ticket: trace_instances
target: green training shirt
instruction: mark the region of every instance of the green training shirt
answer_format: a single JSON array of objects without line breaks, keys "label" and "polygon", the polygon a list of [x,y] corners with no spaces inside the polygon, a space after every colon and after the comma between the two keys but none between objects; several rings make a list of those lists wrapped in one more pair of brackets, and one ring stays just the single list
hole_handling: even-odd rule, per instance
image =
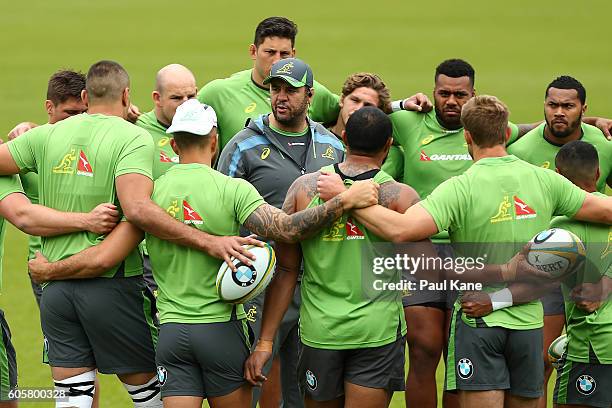
[{"label": "green training shirt", "polygon": [[[10,194],[15,193],[23,193],[22,187],[19,180],[18,176],[0,176],[0,201],[2,200]],[[6,223],[4,218],[0,217],[0,292],[2,288],[2,270],[4,247],[4,240]]]},{"label": "green training shirt", "polygon": [[[38,174],[32,172],[24,173],[19,175],[23,189],[26,195],[32,204],[39,204],[38,178]],[[28,238],[28,260],[34,259],[36,251],[42,251],[41,237],[29,235]]]},{"label": "green training shirt", "polygon": [[[81,114],[63,120],[53,125],[43,125],[33,129],[23,136],[8,143],[9,150],[21,171],[33,171],[39,174],[40,204],[62,211],[71,212],[88,212],[103,202],[111,202],[119,205],[114,180],[121,175],[136,173],[151,178],[153,146],[150,135],[144,130],[118,117],[99,114]],[[63,259],[99,243],[105,237],[89,232],[80,232],[53,237],[42,237],[42,253],[52,262]],[[103,277],[127,277],[142,274],[142,260],[138,250],[134,250],[123,263],[104,273]]]},{"label": "green training shirt", "polygon": [[[555,170],[555,158],[562,145],[557,145],[545,139],[544,135],[544,131],[546,124],[542,123],[538,127],[525,134],[520,140],[508,147],[508,152],[534,165],[553,170]],[[599,156],[600,177],[597,183],[598,192],[605,192],[606,181],[612,174],[612,143],[606,139],[598,128],[583,123],[581,124],[583,135],[580,140],[590,143],[596,148]]]},{"label": "green training shirt", "polygon": [[[371,290],[375,276],[372,271],[373,258],[378,257],[377,248],[372,244],[383,241],[370,232],[349,214],[345,213],[342,217],[313,237],[301,242],[304,262],[304,273],[301,286],[302,300],[300,311],[300,334],[302,342],[311,347],[329,349],[350,349],[382,346],[397,340],[398,331],[405,335],[406,328],[400,292],[382,291],[375,292]],[[393,180],[390,176],[380,170],[373,179],[380,184]],[[380,279],[390,282],[399,282],[399,273],[392,273],[391,276],[381,275]],[[309,208],[323,203],[317,194],[310,203]],[[322,169],[329,172],[334,172],[333,165]]]},{"label": "green training shirt", "polygon": [[[152,199],[171,216],[197,229],[214,235],[225,236],[239,235],[239,226],[265,201],[253,186],[244,180],[228,177],[202,164],[178,164],[170,169],[156,181]],[[158,285],[157,305],[161,323],[203,323],[224,322],[233,319],[244,319],[246,316],[242,305],[234,305],[221,301],[216,290],[216,275],[223,261],[197,250],[171,243],[147,234],[146,239],[155,280]]]},{"label": "green training shirt", "polygon": [[[612,364],[612,304],[610,299],[602,302],[600,307],[592,313],[588,313],[578,308],[575,303],[570,297],[570,291],[576,286],[583,283],[598,283],[603,276],[612,277],[612,227],[607,225],[588,223],[572,220],[565,217],[557,217],[551,222],[551,227],[564,229],[572,232],[578,236],[586,246],[587,258],[584,269],[571,276],[563,282],[562,288],[565,299],[566,325],[566,331],[569,339],[567,355],[568,360],[583,363]],[[591,348],[597,361],[590,360]],[[594,193],[604,198],[604,194]]]},{"label": "green training shirt", "polygon": [[[556,215],[574,216],[583,203],[586,193],[558,174],[532,165],[510,155],[502,157],[484,158],[475,163],[468,171],[441,184],[421,204],[432,216],[439,230],[449,230],[451,243],[470,243],[470,248],[462,247],[463,252],[455,255],[478,257],[485,257],[486,263],[506,263],[526,243],[536,234],[548,228],[552,217]],[[513,306],[495,311],[481,318],[469,318],[462,313],[463,321],[472,326],[499,326],[511,329],[532,329],[542,327],[543,315],[541,303],[537,301],[526,304]],[[488,291],[496,291],[497,287],[484,287]],[[460,308],[460,302],[455,302],[455,312]]]},{"label": "green training shirt", "polygon": [[139,115],[136,125],[148,131],[152,136],[154,145],[153,166],[152,171],[154,181],[155,180],[165,173],[170,168],[175,164],[179,162],[179,158],[173,150],[170,144],[171,136],[166,133],[167,127],[158,121],[154,111],[155,110]]},{"label": "green training shirt", "polygon": [[[197,97],[199,101],[213,107],[218,117],[219,151],[225,146],[234,135],[244,128],[247,119],[271,112],[269,88],[263,88],[257,85],[251,78],[252,68],[234,74],[228,78],[214,80],[205,85],[199,92]],[[313,100],[310,106],[308,115],[312,120],[324,123],[335,122],[339,113],[339,98],[318,82],[314,80],[314,93]]]}]

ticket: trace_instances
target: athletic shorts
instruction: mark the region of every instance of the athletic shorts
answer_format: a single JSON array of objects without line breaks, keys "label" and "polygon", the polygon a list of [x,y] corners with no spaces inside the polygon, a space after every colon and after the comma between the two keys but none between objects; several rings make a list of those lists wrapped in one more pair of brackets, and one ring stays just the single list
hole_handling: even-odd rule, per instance
[{"label": "athletic shorts", "polygon": [[149,255],[142,253],[143,263],[143,278],[147,287],[150,291],[150,292],[156,296],[157,292],[158,286],[154,279],[152,268],[150,261]]},{"label": "athletic shorts", "polygon": [[155,372],[155,344],[157,340],[157,329],[154,323],[155,313],[149,293],[141,275],[127,278],[100,278],[51,282],[44,287],[41,302],[41,322],[49,365],[56,367],[95,367],[103,374],[121,374]]},{"label": "athletic shorts", "polygon": [[242,386],[246,381],[244,377],[244,364],[250,353],[250,343],[247,324],[245,320],[236,320],[227,322],[197,324],[167,323],[161,324],[159,341],[157,345],[156,357],[158,378],[161,388],[162,397],[175,396],[218,397],[229,394]]},{"label": "athletic shorts", "polygon": [[578,405],[594,407],[608,408],[612,406],[612,364],[591,364],[574,362],[566,360],[565,364],[557,373],[557,379],[554,392],[554,402],[558,404]]},{"label": "athletic shorts", "polygon": [[545,316],[556,315],[565,315],[565,305],[563,296],[560,285],[553,290],[542,297],[541,300]]},{"label": "athletic shorts", "polygon": [[11,332],[2,310],[0,310],[0,333],[1,337],[0,346],[0,401],[9,401],[15,398],[9,398],[9,392],[17,388],[17,367],[15,350],[11,342]]},{"label": "athletic shorts", "polygon": [[526,398],[538,398],[543,394],[544,366],[542,355],[543,333],[542,328],[527,330],[517,330],[500,327],[472,327],[463,322],[459,311],[454,314],[451,329],[447,361],[446,384],[446,390],[482,391],[493,390],[508,390],[511,394]]},{"label": "athletic shorts", "polygon": [[40,301],[42,294],[42,288],[41,284],[34,282],[30,275],[30,281],[33,293],[38,306],[40,307]]},{"label": "athletic shorts", "polygon": [[385,346],[357,349],[337,350],[314,348],[301,343],[298,367],[298,379],[301,392],[316,401],[327,401],[336,399],[344,395],[344,383],[347,382],[361,386],[388,390],[391,395],[395,391],[403,391],[405,387],[404,378],[405,350],[405,336],[400,336],[393,342]]}]

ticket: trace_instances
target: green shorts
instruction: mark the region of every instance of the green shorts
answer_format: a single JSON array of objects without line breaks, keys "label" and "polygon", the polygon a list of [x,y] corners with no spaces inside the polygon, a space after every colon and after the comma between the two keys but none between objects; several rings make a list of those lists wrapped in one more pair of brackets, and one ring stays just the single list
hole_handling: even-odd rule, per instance
[{"label": "green shorts", "polygon": [[11,342],[11,333],[3,311],[0,309],[0,334],[1,338],[0,345],[0,401],[9,401],[15,398],[9,398],[9,392],[17,387],[17,372],[16,355],[15,350]]},{"label": "green shorts", "polygon": [[557,379],[554,394],[554,403],[559,404],[578,405],[594,407],[608,408],[612,406],[612,364],[595,364],[574,362],[567,360],[563,366],[557,373]]},{"label": "green shorts", "polygon": [[543,333],[542,329],[518,330],[501,327],[471,327],[462,320],[460,315],[461,311],[456,311],[453,316],[449,341],[446,375],[446,390],[480,391],[493,390],[508,390],[511,394],[526,398],[539,398],[543,393],[544,367],[542,356]]},{"label": "green shorts", "polygon": [[170,396],[196,396],[205,398],[223,396],[229,394],[242,386],[246,381],[244,377],[244,364],[250,353],[250,342],[246,320],[235,320],[227,322],[194,324],[174,323],[165,323],[161,325],[159,341],[157,345],[156,357],[158,378],[161,388],[162,398]]},{"label": "green shorts", "polygon": [[56,367],[95,367],[103,374],[122,374],[155,372],[155,344],[157,340],[157,330],[154,324],[155,314],[149,292],[141,275],[127,278],[101,278],[77,280],[54,281],[44,287],[41,302],[41,322],[49,365]]}]

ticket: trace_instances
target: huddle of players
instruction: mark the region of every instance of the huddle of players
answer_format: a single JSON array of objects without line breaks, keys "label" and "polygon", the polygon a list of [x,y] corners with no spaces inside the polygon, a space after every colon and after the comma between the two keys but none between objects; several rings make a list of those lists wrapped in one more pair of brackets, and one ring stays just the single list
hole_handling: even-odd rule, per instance
[{"label": "huddle of players", "polygon": [[[478,97],[469,112],[475,112],[471,127],[464,121],[467,148],[463,138],[462,105],[473,97],[473,71],[465,61],[447,61],[437,68],[434,113],[399,112],[388,117],[376,109],[363,109],[351,116],[350,104],[376,106],[389,112],[388,94],[381,80],[372,75],[352,75],[346,83],[367,84],[353,87],[344,87],[336,124],[330,128],[338,132],[348,147],[344,163],[324,170],[342,175],[343,184],[351,184],[355,180],[374,179],[380,186],[379,203],[397,212],[396,218],[419,200],[411,188],[393,181],[391,177],[379,168],[392,147],[401,153],[399,148],[391,146],[391,133],[403,148],[404,181],[411,185],[424,197],[449,176],[463,173],[472,164],[471,157],[479,163],[467,173],[464,184],[449,182],[437,193],[409,211],[404,218],[415,217],[415,208],[422,207],[429,212],[429,225],[402,220],[395,224],[385,224],[385,216],[369,216],[366,210],[347,213],[317,235],[314,231],[338,216],[343,208],[351,208],[345,197],[327,204],[328,217],[309,215],[297,211],[316,207],[322,200],[316,197],[318,173],[312,173],[325,165],[338,163],[343,158],[342,144],[321,126],[309,121],[305,111],[311,101],[314,109],[319,94],[310,69],[300,61],[293,59],[274,64],[268,79],[262,74],[262,85],[269,82],[272,114],[257,117],[230,142],[218,165],[225,173],[249,180],[257,190],[245,183],[236,183],[210,169],[216,147],[215,131],[223,135],[223,105],[215,106],[213,95],[210,102],[219,116],[219,122],[211,109],[186,102],[174,115],[176,105],[194,95],[195,79],[192,87],[175,87],[185,92],[173,92],[169,112],[164,118],[164,72],[158,78],[156,110],[142,116],[140,122],[159,127],[157,135],[153,133],[156,152],[135,136],[129,148],[110,153],[110,162],[133,163],[123,169],[121,165],[115,169],[117,196],[130,223],[122,222],[102,243],[70,258],[49,264],[39,259],[31,264],[33,276],[38,274],[44,280],[99,276],[104,271],[120,263],[120,267],[105,275],[127,277],[139,272],[121,261],[142,238],[135,224],[146,232],[155,276],[160,286],[157,299],[162,326],[158,347],[158,381],[161,383],[165,406],[171,406],[177,396],[192,398],[195,407],[207,396],[213,405],[249,405],[250,389],[244,385],[241,367],[248,354],[248,340],[244,334],[245,310],[217,301],[213,284],[205,288],[199,278],[203,265],[208,265],[212,275],[220,262],[195,250],[171,244],[172,258],[158,256],[170,249],[165,238],[203,250],[203,245],[186,237],[187,230],[178,225],[156,225],[156,222],[147,222],[124,206],[126,187],[138,190],[142,180],[126,181],[119,179],[132,173],[151,176],[144,161],[134,160],[137,150],[155,154],[157,165],[171,163],[177,152],[182,162],[157,181],[152,199],[178,220],[217,235],[235,235],[239,224],[244,224],[250,231],[278,240],[278,276],[268,290],[262,332],[253,356],[247,361],[245,375],[252,383],[265,379],[261,373],[263,362],[270,356],[276,328],[292,299],[302,256],[304,257],[303,304],[300,326],[302,353],[300,357],[299,377],[308,405],[333,400],[340,406],[386,406],[391,391],[403,388],[403,351],[407,320],[409,345],[412,320],[443,316],[432,321],[439,324],[424,334],[444,332],[444,313],[435,308],[441,300],[425,301],[416,306],[408,301],[403,311],[397,298],[392,309],[387,301],[366,300],[354,271],[360,271],[360,256],[369,246],[363,244],[379,240],[378,236],[392,240],[421,240],[442,231],[449,231],[452,242],[483,240],[483,242],[494,242],[500,229],[491,236],[474,235],[474,220],[465,223],[465,218],[486,214],[491,206],[495,211],[490,218],[492,220],[508,194],[522,192],[525,187],[533,195],[547,185],[550,203],[538,202],[539,206],[521,196],[520,199],[531,206],[539,221],[522,220],[530,225],[503,235],[525,243],[535,233],[549,225],[546,219],[558,213],[573,216],[579,208],[582,219],[609,222],[610,202],[593,204],[590,207],[580,206],[584,198],[552,172],[540,172],[526,166],[524,178],[538,179],[535,186],[513,186],[497,203],[476,203],[484,208],[474,209],[462,202],[459,212],[453,193],[461,189],[466,196],[471,182],[479,185],[479,177],[492,177],[487,166],[512,169],[501,173],[496,168],[494,177],[516,181],[520,161],[490,157],[488,150],[502,148],[507,109],[493,98]],[[491,313],[489,319],[482,319],[486,328],[482,336],[493,337],[496,342],[502,335],[514,349],[531,352],[530,358],[505,356],[502,353],[468,358],[460,353],[473,353],[474,350],[462,350],[470,335],[481,338],[476,331],[483,328],[466,317],[461,317],[458,302],[454,308],[446,389],[459,388],[463,405],[481,406],[484,401],[500,407],[499,393],[483,391],[488,389],[512,389],[508,398],[512,403],[530,405],[539,396],[542,381],[532,376],[539,371],[525,362],[535,363],[533,355],[542,355],[541,340],[534,342],[540,336],[541,318],[526,314],[532,320],[526,325],[520,326],[520,319],[509,322],[499,315],[505,311],[519,310],[517,305]],[[577,126],[592,132],[587,125],[580,125],[584,99],[578,97],[581,91],[567,86],[567,79],[561,79],[548,88],[546,107],[557,111],[545,124],[519,141],[531,140],[545,144],[556,141],[547,136],[568,140]],[[80,148],[87,145],[82,140],[63,141],[65,152],[56,154],[63,159],[58,163],[48,163],[46,190],[61,189],[66,181],[54,182],[50,173],[88,177],[80,180],[92,181],[105,164],[100,158],[94,159]],[[19,169],[31,170],[40,163],[39,157],[24,157],[28,153],[50,154],[41,142],[70,127],[81,130],[83,125],[74,118],[54,132],[52,127],[42,126],[9,148]],[[43,330],[49,342],[49,353],[52,367],[55,359],[59,368],[66,360],[55,341],[46,332],[72,330],[48,316],[48,325],[44,320],[47,311],[43,307]],[[142,367],[140,380],[125,382],[131,394],[153,391],[155,382],[149,372],[150,364],[135,365],[129,368]],[[242,73],[225,80],[214,81],[218,95],[224,87],[218,83],[233,82],[236,87],[256,87],[257,58],[252,75]],[[78,291],[91,303],[104,296],[107,299],[107,278],[101,287],[91,279]],[[220,346],[206,350],[196,348],[183,357],[196,363],[165,361],[178,348],[183,352],[197,343]],[[48,198],[42,202],[56,208],[74,210],[93,207],[90,203],[65,203]],[[286,214],[303,214],[288,222],[282,212],[260,211],[263,205],[260,193],[267,201],[278,207],[283,204]],[[91,370],[74,376],[53,376],[62,385],[78,380],[91,381]],[[129,104],[122,89],[120,106],[115,98],[114,108],[105,113],[124,116]],[[124,366],[114,367],[110,361],[107,369],[97,356],[88,367],[97,367],[102,372],[122,373]],[[266,41],[287,40],[293,51],[293,39],[272,34],[256,46],[254,52],[266,52]],[[493,362],[495,373],[503,373],[501,379],[489,375],[479,367],[482,359]],[[49,249],[57,245],[53,239],[46,240],[45,255],[52,261],[65,258]],[[607,143],[600,133],[591,143],[602,146],[600,154],[611,154]],[[421,353],[417,337],[410,348],[411,366],[422,368],[411,359]],[[78,289],[69,285],[80,285],[80,281],[58,281],[67,286],[56,291],[63,296],[67,291]],[[105,94],[89,100],[89,117],[95,116],[96,98],[107,100]],[[192,192],[205,177],[207,186],[216,186],[212,191]],[[566,398],[571,390],[570,369],[567,370],[565,386]],[[120,72],[120,67],[107,63],[97,69]],[[580,100],[578,118],[566,114]],[[66,304],[55,305],[55,312],[64,318]],[[405,398],[426,394],[409,388]],[[442,347],[429,359],[437,366]],[[495,227],[513,225],[512,210],[507,223],[495,223]],[[255,112],[257,102],[245,106],[245,113]],[[201,371],[210,366],[223,367],[219,372]],[[173,140],[164,131],[172,121]],[[94,243],[70,249],[68,256]],[[492,269],[498,275],[515,267]],[[521,340],[509,339],[516,331],[528,328],[517,336]],[[88,82],[95,82],[96,71],[88,73]],[[95,83],[88,87],[88,96],[96,93]],[[94,350],[104,354],[104,345],[95,344]],[[113,173],[101,177],[112,185]],[[287,245],[280,242],[300,240],[300,245]],[[356,232],[361,239],[348,239],[348,234]],[[435,398],[435,380],[422,385],[432,387]],[[604,159],[601,173],[610,174]],[[144,201],[142,190],[131,194]],[[604,383],[589,395],[606,390]],[[100,130],[95,138],[111,137]],[[135,287],[130,294],[142,293],[142,287]],[[156,331],[147,318],[147,326],[151,333]],[[501,333],[486,329],[503,326]],[[115,201],[109,193],[103,194],[105,200]],[[123,288],[129,279],[116,280]],[[372,194],[362,182],[363,194]],[[417,221],[428,217],[416,212]],[[162,149],[171,146],[173,151],[164,154]],[[465,375],[466,365],[475,375]],[[605,357],[598,354],[600,363],[606,363]],[[224,253],[205,248],[218,256]],[[220,100],[228,100],[228,95],[219,95]],[[87,311],[75,310],[87,318]],[[367,201],[355,194],[362,205]],[[180,343],[185,336],[193,341]],[[559,403],[575,403],[561,398]],[[315,235],[302,240],[302,234]],[[229,213],[232,221],[224,225]],[[256,88],[260,94],[266,95],[262,88]],[[19,150],[19,142],[28,146]],[[519,127],[513,127],[514,138]],[[87,147],[96,153],[98,147]],[[126,322],[115,322],[119,328]],[[47,287],[59,286],[55,281]],[[499,381],[492,385],[491,377]]]}]

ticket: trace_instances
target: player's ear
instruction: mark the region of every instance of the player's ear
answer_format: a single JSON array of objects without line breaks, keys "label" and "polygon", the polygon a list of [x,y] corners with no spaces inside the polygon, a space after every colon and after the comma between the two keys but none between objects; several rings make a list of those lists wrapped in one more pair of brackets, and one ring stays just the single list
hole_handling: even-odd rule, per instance
[{"label": "player's ear", "polygon": [[249,47],[249,54],[252,60],[255,60],[256,58],[257,50],[257,46],[256,48],[255,44],[251,44]]},{"label": "player's ear", "polygon": [[600,175],[600,171],[599,167],[597,167],[595,177],[595,179],[594,182],[596,186],[598,179],[599,181]]},{"label": "player's ear", "polygon": [[584,115],[586,113],[587,109],[587,104],[585,103],[582,107],[582,114]]},{"label": "player's ear", "polygon": [[294,48],[292,48],[291,54],[291,58],[295,58],[296,54],[296,49]]},{"label": "player's ear", "polygon": [[122,96],[122,102],[123,106],[129,107],[130,106],[129,93],[129,88],[126,87],[123,91]]},{"label": "player's ear", "polygon": [[464,128],[464,136],[465,140],[468,145],[472,145],[473,144],[473,140],[471,134],[468,130]]},{"label": "player's ear", "polygon": [[84,103],[88,106],[89,106],[88,98],[88,94],[86,89],[83,89],[81,92],[81,97]]},{"label": "player's ear", "polygon": [[559,168],[557,167],[555,167],[555,172],[559,174],[561,174]]},{"label": "player's ear", "polygon": [[504,143],[506,146],[510,138],[512,133],[512,129],[508,126],[506,127],[505,136],[505,143]]},{"label": "player's ear", "polygon": [[152,98],[156,106],[159,106],[160,101],[161,97],[160,93],[156,90],[152,92]]},{"label": "player's ear", "polygon": [[344,145],[348,147],[347,139],[346,135],[346,131],[344,130],[342,130],[341,134],[341,138],[344,144]]},{"label": "player's ear", "polygon": [[179,155],[179,150],[177,145],[173,137],[172,139],[171,137],[170,142],[171,147],[175,154]]},{"label": "player's ear", "polygon": [[53,102],[50,100],[46,100],[45,103],[45,109],[49,116],[53,114],[53,110],[54,106]]}]

